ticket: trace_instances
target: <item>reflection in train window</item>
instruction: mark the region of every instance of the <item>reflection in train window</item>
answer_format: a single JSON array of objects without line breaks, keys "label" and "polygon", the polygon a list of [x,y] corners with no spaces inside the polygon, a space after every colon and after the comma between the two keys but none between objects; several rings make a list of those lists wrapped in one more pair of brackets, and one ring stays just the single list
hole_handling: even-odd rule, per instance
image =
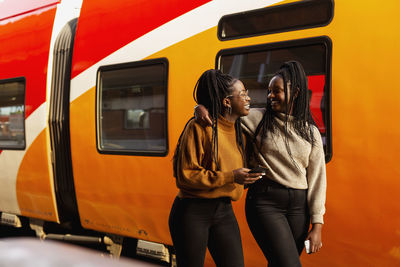
[{"label": "reflection in train window", "polygon": [[25,78],[17,78],[15,79],[0,80],[0,149],[25,149],[25,126],[24,122],[25,114]]},{"label": "reflection in train window", "polygon": [[125,127],[127,129],[140,129],[149,128],[149,114],[147,111],[140,109],[128,109],[130,110],[126,110]]},{"label": "reflection in train window", "polygon": [[331,93],[331,43],[329,38],[324,37],[313,38],[286,42],[223,50],[217,55],[217,66],[222,71],[230,74],[242,80],[249,92],[252,107],[264,107],[267,99],[267,86],[269,81],[283,62],[290,60],[297,60],[303,65],[308,78],[308,84],[311,91],[310,107],[314,118],[320,131],[324,144],[326,161],[330,160],[332,154],[330,97]]},{"label": "reflection in train window", "polygon": [[145,155],[166,155],[168,149],[167,126],[167,79],[168,63],[166,59],[159,59],[100,67],[98,72],[97,89],[97,136],[98,150],[102,153],[128,154]]}]

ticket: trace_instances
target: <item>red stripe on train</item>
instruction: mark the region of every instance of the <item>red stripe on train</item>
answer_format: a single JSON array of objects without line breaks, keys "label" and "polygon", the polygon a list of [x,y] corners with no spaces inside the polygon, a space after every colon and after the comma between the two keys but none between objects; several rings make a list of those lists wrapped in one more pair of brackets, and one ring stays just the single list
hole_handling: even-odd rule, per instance
[{"label": "red stripe on train", "polygon": [[24,77],[26,81],[25,94],[25,119],[44,102],[46,98],[46,85],[49,50],[51,35],[56,8],[47,9],[34,12],[30,15],[21,16],[18,20],[12,21],[4,25],[0,25],[0,79],[7,79],[20,77]]},{"label": "red stripe on train", "polygon": [[310,107],[313,114],[314,119],[321,133],[325,133],[326,129],[325,124],[322,113],[322,109],[325,109],[324,103],[325,103],[323,99],[324,95],[325,79],[325,75],[315,75],[313,76],[308,76],[308,84],[309,88],[312,92],[312,95],[310,103]]}]

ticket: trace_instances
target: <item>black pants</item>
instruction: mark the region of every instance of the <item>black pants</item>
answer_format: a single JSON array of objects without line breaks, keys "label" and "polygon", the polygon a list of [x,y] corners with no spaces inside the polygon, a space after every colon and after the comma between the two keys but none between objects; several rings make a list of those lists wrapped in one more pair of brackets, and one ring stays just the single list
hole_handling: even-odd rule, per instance
[{"label": "black pants", "polygon": [[299,257],[304,247],[304,241],[308,233],[310,219],[307,206],[307,190],[291,189],[264,178],[250,187],[246,199],[246,216],[248,224],[253,235],[268,261],[268,267],[284,267],[301,266]]},{"label": "black pants", "polygon": [[201,199],[179,198],[177,197],[174,202],[170,213],[169,222],[170,232],[176,252],[177,262],[177,267],[203,267],[207,246],[217,266],[230,267],[243,267],[244,263],[242,246],[239,228],[232,207],[231,202],[229,198],[208,199]]}]

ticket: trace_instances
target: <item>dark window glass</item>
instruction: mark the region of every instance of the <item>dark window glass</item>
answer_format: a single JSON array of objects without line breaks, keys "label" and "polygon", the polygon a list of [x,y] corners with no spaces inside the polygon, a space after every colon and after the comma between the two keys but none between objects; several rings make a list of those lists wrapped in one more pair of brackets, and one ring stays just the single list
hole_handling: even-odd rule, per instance
[{"label": "dark window glass", "polygon": [[322,26],[329,24],[333,17],[333,0],[306,0],[293,3],[269,7],[251,11],[228,15],[221,18],[218,27],[218,35],[221,40],[225,40],[272,33]]},{"label": "dark window glass", "polygon": [[302,64],[308,77],[308,84],[311,91],[311,97],[310,104],[312,113],[321,133],[324,144],[325,153],[327,162],[330,158],[332,153],[331,140],[331,117],[330,100],[331,90],[330,86],[331,44],[329,38],[314,38],[288,42],[226,50],[221,51],[217,57],[218,66],[222,71],[240,79],[245,85],[246,89],[248,89],[252,107],[264,107],[267,99],[267,89],[269,81],[283,62],[290,60],[297,60]]},{"label": "dark window glass", "polygon": [[25,114],[25,80],[21,78],[5,80],[0,81],[0,149],[25,149],[25,126],[24,122]]},{"label": "dark window glass", "polygon": [[159,59],[119,65],[101,67],[98,73],[98,148],[101,152],[137,154],[142,155],[165,155],[168,149],[167,130],[167,78],[168,62],[164,59]]}]

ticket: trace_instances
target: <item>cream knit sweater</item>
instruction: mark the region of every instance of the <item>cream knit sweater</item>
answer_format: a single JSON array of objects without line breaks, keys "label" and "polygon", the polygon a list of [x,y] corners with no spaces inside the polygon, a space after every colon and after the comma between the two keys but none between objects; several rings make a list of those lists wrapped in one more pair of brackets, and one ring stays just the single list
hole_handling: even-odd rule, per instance
[{"label": "cream knit sweater", "polygon": [[[253,146],[254,151],[254,155],[250,160],[250,166],[259,165],[266,167],[268,171],[266,175],[268,178],[285,186],[296,189],[308,189],[308,205],[312,223],[323,223],[323,216],[325,212],[326,184],[326,178],[325,161],[322,140],[317,127],[314,127],[314,137],[316,141],[313,146],[296,133],[291,126],[290,121],[294,118],[289,115],[288,132],[288,140],[292,156],[298,166],[295,166],[287,151],[285,144],[284,127],[284,122],[285,114],[279,113],[276,118],[279,126],[273,135],[269,135],[263,140],[258,136],[256,142]],[[242,126],[244,131],[253,139],[256,129],[266,109],[252,108],[248,116],[242,118]]]}]

